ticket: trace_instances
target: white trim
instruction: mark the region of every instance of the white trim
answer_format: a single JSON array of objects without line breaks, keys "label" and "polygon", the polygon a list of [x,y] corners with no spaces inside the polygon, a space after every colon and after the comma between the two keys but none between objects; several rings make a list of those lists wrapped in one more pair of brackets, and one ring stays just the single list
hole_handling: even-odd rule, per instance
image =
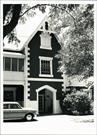
[{"label": "white trim", "polygon": [[30,52],[28,52],[28,55],[30,55]]},{"label": "white trim", "polygon": [[[28,67],[27,70],[28,72],[30,69],[30,67]],[[29,66],[29,63],[26,65]]]},{"label": "white trim", "polygon": [[30,74],[28,70],[27,76],[31,75]]},{"label": "white trim", "polygon": [[7,84],[12,85],[23,85],[24,87],[25,82],[23,81],[11,81],[13,80],[9,81],[7,81],[7,80],[2,83],[5,85]]},{"label": "white trim", "polygon": [[27,50],[30,51],[30,48],[28,46]]},{"label": "white trim", "polygon": [[62,84],[62,87],[64,87],[64,84]]},{"label": "white trim", "polygon": [[[53,113],[56,113],[56,94],[57,90],[52,87],[48,85],[43,85],[45,86],[42,86],[37,89],[36,88],[37,96],[37,104],[38,104],[39,100],[38,98],[39,96],[39,91],[44,90],[42,89],[46,89],[52,92],[53,94]],[[38,109],[40,108],[38,107],[37,107]],[[39,114],[39,109],[38,112]],[[37,105],[37,106],[38,106],[38,105]]]},{"label": "white trim", "polygon": [[26,57],[24,63],[24,76],[25,80],[24,93],[24,107],[27,107],[29,101],[28,96],[28,79],[27,81],[28,73],[28,69],[29,71],[28,66],[28,48],[29,50],[28,45],[26,45],[25,48],[25,55]]},{"label": "white trim", "polygon": [[51,75],[49,74],[48,74],[39,74],[39,77],[53,77],[52,73]]},{"label": "white trim", "polygon": [[39,31],[44,32],[48,32],[50,34],[51,33],[55,33],[55,32],[51,30],[39,29]]},{"label": "white trim", "polygon": [[27,59],[28,60],[30,60],[29,56]]},{"label": "white trim", "polygon": [[30,83],[28,83],[28,86],[30,86]]},{"label": "white trim", "polygon": [[39,56],[39,59],[42,60],[53,60],[53,57],[51,57]]},{"label": "white trim", "polygon": [[[39,67],[40,65],[39,70],[39,77],[53,77],[53,64],[52,63],[53,57],[49,57],[39,56]],[[41,71],[41,62],[42,60],[47,61],[51,62],[50,63],[50,74],[42,74]]]},{"label": "white trim", "polygon": [[28,81],[42,81],[55,82],[63,82],[65,80],[61,79],[57,79],[45,78],[27,78]]},{"label": "white trim", "polygon": [[45,48],[41,46],[40,45],[40,49],[48,50],[52,50],[51,46],[50,48],[45,47]]},{"label": "white trim", "polygon": [[46,89],[50,90],[52,92],[57,92],[57,90],[52,87],[48,85],[43,85],[45,86],[42,86],[37,89],[36,88],[36,92],[40,92],[41,90]]},{"label": "white trim", "polygon": [[12,52],[14,53],[10,52],[3,52],[3,57],[7,57],[16,58],[25,58],[25,55],[21,54],[22,53],[18,53]]},{"label": "white trim", "polygon": [[[28,62],[27,65],[28,66],[31,64]],[[30,70],[30,67],[28,67],[27,70]]]}]

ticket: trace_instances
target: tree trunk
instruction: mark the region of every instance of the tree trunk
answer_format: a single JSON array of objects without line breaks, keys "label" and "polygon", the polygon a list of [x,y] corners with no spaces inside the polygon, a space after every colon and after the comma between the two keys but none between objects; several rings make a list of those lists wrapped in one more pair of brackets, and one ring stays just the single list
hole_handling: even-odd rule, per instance
[{"label": "tree trunk", "polygon": [[[13,10],[12,11],[12,16],[11,20],[8,24],[3,27],[3,38],[7,35],[15,28],[18,23],[18,21],[20,17],[21,8],[21,4],[16,4],[18,5],[12,5]],[[6,8],[7,6],[5,8],[6,11],[3,10],[4,16],[4,20],[5,18],[5,17],[8,11],[8,8]]]}]

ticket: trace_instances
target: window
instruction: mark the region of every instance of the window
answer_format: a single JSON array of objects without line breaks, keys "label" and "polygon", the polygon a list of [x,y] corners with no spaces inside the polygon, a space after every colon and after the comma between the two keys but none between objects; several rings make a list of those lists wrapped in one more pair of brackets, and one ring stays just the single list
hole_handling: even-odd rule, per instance
[{"label": "window", "polygon": [[24,71],[24,60],[23,59],[19,59],[19,71]]},{"label": "window", "polygon": [[11,70],[11,66],[10,62],[11,64],[11,59],[9,58],[5,58],[5,63],[4,61],[5,65],[5,71],[10,71]]},{"label": "window", "polygon": [[53,77],[52,70],[52,59],[54,58],[48,57],[43,57],[41,56],[39,57],[40,61],[40,72],[39,76],[42,77],[42,76],[45,77]]},{"label": "window", "polygon": [[41,60],[41,74],[50,74],[50,61],[45,60]]},{"label": "window", "polygon": [[40,42],[41,40],[40,47],[42,49],[47,49],[51,50],[52,49],[51,46],[51,36],[48,34],[50,33],[44,32],[40,35]]},{"label": "window", "polygon": [[12,58],[12,71],[17,71],[17,58]]},{"label": "window", "polygon": [[24,70],[24,59],[20,58],[22,59],[18,58],[9,58],[11,57],[7,58],[9,57],[4,57],[3,60],[3,67],[4,71],[16,71],[23,72]]},{"label": "window", "polygon": [[10,109],[21,109],[21,107],[17,104],[10,104]]}]

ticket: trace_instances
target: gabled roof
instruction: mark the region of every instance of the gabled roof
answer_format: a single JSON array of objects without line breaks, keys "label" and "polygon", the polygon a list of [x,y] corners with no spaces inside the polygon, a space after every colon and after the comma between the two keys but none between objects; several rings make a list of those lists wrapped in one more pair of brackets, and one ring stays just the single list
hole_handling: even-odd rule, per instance
[{"label": "gabled roof", "polygon": [[[22,47],[22,48],[14,50],[17,52],[20,51],[24,49],[27,44],[28,46],[28,44],[38,31],[43,31],[41,28],[47,20],[48,23],[48,15],[46,15],[42,20],[40,24],[38,26],[37,25],[35,29],[32,33],[27,39],[23,46]],[[55,33],[55,32],[49,30],[45,30],[48,31],[46,32],[53,33],[55,37],[59,43],[60,44],[58,37]],[[6,50],[10,52],[11,51],[13,51],[13,49],[9,48],[11,49],[8,49],[4,48],[5,52]]]},{"label": "gabled roof", "polygon": [[[27,41],[26,41],[21,49],[23,49],[27,44],[28,46],[28,44],[35,35],[37,32],[38,31],[42,31],[41,28],[46,21],[48,21],[48,17],[47,14],[44,18],[35,30],[30,36]],[[55,33],[53,31],[47,30],[45,30],[51,33]]]}]

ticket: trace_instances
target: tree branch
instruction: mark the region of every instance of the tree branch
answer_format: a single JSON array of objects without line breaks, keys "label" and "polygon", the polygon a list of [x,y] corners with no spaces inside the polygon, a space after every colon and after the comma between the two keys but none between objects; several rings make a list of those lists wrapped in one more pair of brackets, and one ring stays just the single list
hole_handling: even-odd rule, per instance
[{"label": "tree branch", "polygon": [[11,5],[13,6],[13,13],[11,21],[9,22],[10,23],[4,26],[3,27],[3,38],[7,35],[15,28],[18,23],[18,22],[20,15],[21,9],[21,5],[19,4],[15,5]]},{"label": "tree branch", "polygon": [[64,6],[64,8],[58,6],[54,4],[47,4],[47,6],[50,6],[61,10],[65,10],[65,12],[71,16],[74,22],[74,26],[77,27],[75,19],[75,17],[66,10]]},{"label": "tree branch", "polygon": [[21,17],[26,14],[26,13],[32,9],[36,8],[40,6],[40,4],[38,4],[36,5],[32,7],[31,7],[25,11],[25,12],[20,15],[20,17]]}]

